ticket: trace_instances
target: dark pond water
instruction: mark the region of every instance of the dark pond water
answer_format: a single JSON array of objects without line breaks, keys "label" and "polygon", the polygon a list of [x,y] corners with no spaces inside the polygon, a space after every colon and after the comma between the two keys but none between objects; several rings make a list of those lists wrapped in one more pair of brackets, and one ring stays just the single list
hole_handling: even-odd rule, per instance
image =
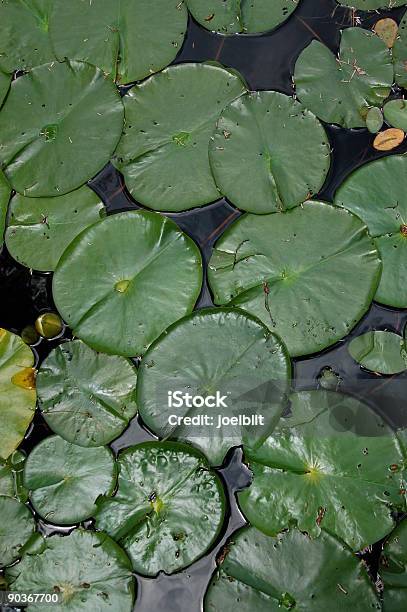
[{"label": "dark pond water", "polygon": [[[175,62],[216,60],[241,72],[252,89],[272,89],[288,94],[293,93],[291,76],[296,59],[301,51],[315,37],[335,51],[338,46],[341,29],[354,24],[354,15],[351,10],[338,6],[334,0],[302,0],[300,7],[284,25],[271,34],[254,37],[244,36],[223,37],[206,31],[190,20],[187,39]],[[318,376],[325,367],[331,367],[340,377],[342,390],[364,398],[393,425],[404,425],[406,418],[404,408],[407,386],[405,373],[396,377],[383,377],[361,370],[349,355],[346,346],[352,337],[370,329],[382,329],[401,332],[407,322],[407,312],[373,304],[370,311],[348,338],[329,350],[306,359],[295,360],[296,388],[312,388],[318,386]],[[245,522],[235,502],[234,492],[250,483],[250,471],[243,465],[241,449],[232,449],[219,471],[228,491],[230,506],[223,533],[214,549],[206,556],[184,571],[172,576],[160,575],[154,579],[137,577],[139,587],[136,608],[138,612],[199,612],[202,608],[203,597],[211,575],[216,566],[216,559],[226,539]],[[32,272],[14,262],[4,247],[0,257],[0,325],[19,334],[26,325],[32,325],[39,314],[54,309],[51,290],[52,275]],[[372,137],[366,130],[344,130],[327,125],[333,152],[332,169],[319,197],[329,201],[344,178],[354,169],[367,161],[381,156],[371,147]],[[224,199],[200,209],[169,215],[200,246],[205,262],[209,259],[214,242],[240,213]],[[110,214],[140,207],[126,192],[120,175],[109,164],[90,184],[105,203]],[[114,452],[152,437],[136,418],[125,433],[111,445]],[[23,445],[27,452],[41,439],[50,433],[41,417],[37,415]],[[39,363],[54,346],[71,335],[67,328],[61,338],[53,341],[42,340],[34,348]],[[197,307],[212,305],[211,294],[205,281]],[[378,544],[367,557],[374,578],[377,568]],[[378,13],[360,15],[366,28],[378,19]],[[46,533],[66,531],[40,521],[40,528]],[[399,20],[405,9],[380,12]],[[407,145],[402,145],[396,152],[407,152]]]}]

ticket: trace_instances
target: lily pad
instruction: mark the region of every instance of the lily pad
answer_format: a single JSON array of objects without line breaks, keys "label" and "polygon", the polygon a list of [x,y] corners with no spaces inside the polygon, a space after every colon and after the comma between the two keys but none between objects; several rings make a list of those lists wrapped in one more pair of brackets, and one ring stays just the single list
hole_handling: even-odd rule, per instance
[{"label": "lily pad", "polygon": [[145,206],[162,211],[180,211],[203,205],[219,199],[220,195],[213,178],[208,159],[208,144],[220,113],[225,106],[245,91],[245,85],[238,74],[213,63],[188,63],[171,67],[131,89],[124,99],[126,121],[123,134],[115,154],[114,163],[124,176],[127,188],[135,199]]},{"label": "lily pad", "polygon": [[399,25],[398,36],[393,47],[393,57],[395,73],[395,81],[400,87],[407,88],[407,14],[405,14],[402,19]]},{"label": "lily pad", "polygon": [[390,92],[393,81],[393,69],[391,52],[380,38],[373,32],[358,27],[345,29],[342,34],[339,55],[335,56],[324,44],[315,40],[301,53],[295,67],[294,79],[299,100],[319,118],[329,123],[333,123],[348,128],[366,127],[366,115],[371,106],[381,107]]},{"label": "lily pad", "polygon": [[[170,437],[190,441],[200,448],[212,464],[220,465],[230,447],[240,445],[243,440],[253,445],[261,440],[271,432],[281,416],[291,374],[290,361],[282,341],[257,320],[241,311],[221,308],[200,310],[174,324],[149,349],[141,362],[137,392],[139,410],[144,423],[162,438]],[[263,417],[264,423],[260,427],[249,423],[225,423],[218,428],[220,417],[237,420],[242,415]],[[169,397],[173,392],[190,394],[192,400],[186,400],[179,406],[177,396],[170,404]],[[173,420],[185,417],[199,419],[201,414],[207,416],[207,423],[186,423]],[[196,395],[203,398],[194,406],[189,404]],[[217,405],[216,394],[224,400]]]},{"label": "lily pad", "polygon": [[0,533],[0,569],[11,564],[18,559],[24,546],[36,530],[34,518],[28,507],[19,501],[7,496],[0,495],[0,512],[1,516]]},{"label": "lily pad", "polygon": [[394,307],[407,308],[407,285],[405,281],[405,270],[407,263],[407,159],[404,155],[394,155],[369,163],[358,169],[349,176],[338,190],[335,197],[335,204],[345,207],[361,218],[367,225],[371,236],[373,236],[383,262],[383,271],[381,279],[375,298],[378,302]]},{"label": "lily pad", "polygon": [[384,546],[381,561],[381,567],[380,571],[381,577],[384,583],[383,608],[383,612],[405,612],[407,601],[407,520],[403,520],[390,536]]},{"label": "lily pad", "polygon": [[7,73],[11,73],[17,70],[28,70],[36,66],[50,62],[55,59],[48,33],[49,20],[53,5],[53,0],[31,0],[27,2],[20,0],[3,0],[0,4],[0,70]]},{"label": "lily pad", "polygon": [[368,309],[377,287],[381,266],[377,251],[362,222],[355,216],[331,205],[315,201],[307,201],[304,205],[285,212],[261,216],[246,214],[231,225],[217,242],[209,264],[208,277],[216,304],[242,308],[256,316],[281,337],[291,356],[307,355],[324,349],[346,336]]},{"label": "lily pad", "polygon": [[407,130],[407,104],[406,100],[402,99],[395,99],[388,102],[384,105],[384,116],[387,122],[393,127],[398,128],[406,132]]},{"label": "lily pad", "polygon": [[361,10],[365,10],[367,11],[381,9],[389,9],[404,5],[406,0],[337,0],[338,3],[342,5]]},{"label": "lily pad", "polygon": [[39,443],[29,455],[26,462],[24,472],[24,484],[30,492],[30,501],[35,510],[48,522],[64,525],[71,525],[84,520],[92,516],[96,510],[95,501],[101,494],[112,495],[116,482],[116,468],[113,456],[110,450],[104,447],[91,449],[70,444],[58,436],[51,436]]},{"label": "lily pad", "polygon": [[253,527],[247,527],[235,535],[226,550],[226,555],[217,573],[212,580],[206,595],[204,607],[205,612],[252,612],[257,609],[266,612],[274,612],[281,609],[291,609],[310,612],[342,612],[349,609],[362,610],[380,609],[380,605],[372,583],[360,560],[341,542],[326,532],[322,532],[319,540],[311,540],[307,535],[293,528],[275,537],[267,537]]},{"label": "lily pad", "polygon": [[399,129],[391,128],[383,131],[378,134],[374,140],[373,145],[374,148],[379,151],[390,151],[396,148],[401,145],[405,137],[405,133]]},{"label": "lily pad", "polygon": [[222,34],[229,34],[245,33],[252,34],[261,33],[272,30],[287,20],[299,4],[300,0],[275,0],[271,3],[267,0],[187,0],[188,7],[195,20],[202,26],[209,30],[218,32]]},{"label": "lily pad", "polygon": [[8,93],[11,82],[11,75],[6,74],[0,71],[0,107],[1,107]]},{"label": "lily pad", "polygon": [[269,213],[294,207],[318,192],[323,184],[330,166],[330,145],[324,129],[316,117],[293,98],[277,92],[270,91],[249,93],[239,98],[226,107],[218,121],[216,131],[210,145],[210,161],[215,180],[220,190],[234,204],[241,209],[255,213]]},{"label": "lily pad", "polygon": [[210,470],[204,456],[190,446],[169,442],[148,442],[127,449],[119,455],[118,461],[120,469],[117,494],[111,498],[101,498],[98,502],[98,512],[96,516],[96,526],[111,535],[128,552],[136,572],[150,576],[157,574],[161,570],[169,574],[189,565],[207,551],[214,543],[222,526],[225,509],[225,498],[222,484],[218,476]]},{"label": "lily pad", "polygon": [[23,502],[26,502],[28,498],[28,493],[23,484],[23,473],[26,457],[21,451],[16,451],[6,460],[0,460],[0,496],[13,497]]},{"label": "lily pad", "polygon": [[[127,556],[121,548],[105,534],[77,529],[67,536],[55,535],[42,540],[35,551],[27,551],[21,562],[8,570],[7,575],[14,591],[21,592],[59,593],[60,603],[51,607],[55,609],[70,612],[81,610],[104,612],[118,611],[123,612],[132,612],[135,590],[135,582],[131,572],[131,565]],[[44,604],[30,604],[26,609],[30,612],[40,612],[44,610]]]},{"label": "lily pad", "polygon": [[68,58],[86,61],[99,67],[108,75],[119,83],[127,83],[145,78],[167,66],[173,61],[182,46],[187,26],[187,11],[183,1],[175,0],[121,0],[119,2],[111,2],[104,0],[93,0],[89,3],[82,0],[55,0],[50,27],[51,38],[58,59]]},{"label": "lily pad", "polygon": [[137,376],[134,366],[126,358],[97,353],[85,344],[78,340],[64,343],[53,350],[47,358],[43,361],[37,376],[37,389],[39,404],[42,414],[50,428],[70,443],[88,447],[101,446],[110,442],[122,433],[137,410],[135,399]]},{"label": "lily pad", "polygon": [[404,338],[397,334],[385,331],[371,331],[353,339],[349,345],[349,351],[354,360],[368,370],[382,374],[389,375],[399,373],[407,369],[407,351]]},{"label": "lily pad", "polygon": [[102,71],[95,67],[81,62],[66,62],[41,65],[14,81],[0,114],[0,132],[2,136],[2,146],[0,152],[0,164],[12,186],[17,192],[30,197],[46,197],[62,195],[79,187],[101,170],[109,160],[119,140],[123,125],[123,105],[118,91],[114,84],[105,78]]},{"label": "lily pad", "polygon": [[398,23],[394,19],[388,18],[383,18],[378,20],[375,24],[373,29],[376,34],[381,38],[388,48],[392,48],[394,44],[398,34]]},{"label": "lily pad", "polygon": [[[194,242],[180,231],[174,222],[155,213],[144,211],[132,211],[111,216],[87,229],[70,244],[59,261],[53,280],[53,294],[56,305],[61,315],[73,330],[74,334],[98,351],[126,356],[135,356],[144,353],[148,346],[172,323],[192,311],[201,289],[202,277],[202,266],[200,253]],[[77,281],[86,274],[86,283]]]},{"label": "lily pad", "polygon": [[4,175],[0,169],[0,248],[2,247],[5,228],[6,218],[9,201],[11,193],[11,189]]},{"label": "lily pad", "polygon": [[371,133],[375,134],[380,131],[383,125],[383,116],[382,112],[379,108],[375,107],[371,107],[368,112],[366,116],[366,126]]},{"label": "lily pad", "polygon": [[0,440],[0,459],[7,459],[22,441],[34,415],[36,402],[34,356],[31,350],[19,336],[0,328],[0,429],[1,433]]},{"label": "lily pad", "polygon": [[368,406],[353,398],[332,392],[321,390],[297,393],[292,396],[291,415],[282,421],[274,433],[256,451],[246,450],[246,456],[253,474],[253,482],[250,488],[238,494],[240,505],[249,522],[268,535],[274,535],[294,522],[312,537],[319,536],[322,528],[346,542],[352,550],[360,550],[386,536],[395,527],[391,509],[403,508],[404,500],[401,494],[403,458],[404,452],[394,434]]},{"label": "lily pad", "polygon": [[81,233],[84,229],[96,222],[104,215],[105,211],[103,204],[98,196],[86,185],[80,189],[59,197],[41,198],[30,198],[17,194],[10,202],[5,240],[9,252],[18,262],[30,268],[42,271],[53,271],[65,249],[75,237]]}]

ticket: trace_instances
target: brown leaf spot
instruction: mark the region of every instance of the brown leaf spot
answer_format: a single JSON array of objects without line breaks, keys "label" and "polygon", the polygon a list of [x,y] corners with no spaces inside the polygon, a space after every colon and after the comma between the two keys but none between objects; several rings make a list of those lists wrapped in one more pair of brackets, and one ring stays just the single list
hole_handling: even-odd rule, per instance
[{"label": "brown leaf spot", "polygon": [[31,390],[35,389],[36,385],[35,378],[35,368],[25,368],[18,372],[11,378],[11,382],[15,385],[22,388],[26,389]]}]

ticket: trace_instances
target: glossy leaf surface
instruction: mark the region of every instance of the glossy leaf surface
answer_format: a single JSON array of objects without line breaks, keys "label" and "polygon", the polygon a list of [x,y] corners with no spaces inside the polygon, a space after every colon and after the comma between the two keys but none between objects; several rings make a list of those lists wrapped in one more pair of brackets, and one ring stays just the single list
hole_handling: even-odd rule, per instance
[{"label": "glossy leaf surface", "polygon": [[212,202],[221,197],[213,179],[208,157],[209,141],[220,113],[224,106],[245,92],[245,85],[238,74],[214,63],[188,63],[171,67],[132,88],[124,98],[126,123],[123,134],[115,154],[115,164],[124,176],[127,187],[133,197],[144,206],[162,211],[181,211]]},{"label": "glossy leaf surface", "polygon": [[37,376],[37,389],[40,409],[48,425],[58,434],[69,442],[87,447],[102,446],[119,436],[128,425],[131,418],[135,415],[137,408],[135,400],[137,376],[134,366],[126,358],[98,353],[80,341],[65,342],[54,349],[42,363]]},{"label": "glossy leaf surface", "polygon": [[[73,330],[76,335],[97,351],[128,356],[136,356],[144,353],[147,348],[170,324],[192,311],[201,289],[202,275],[201,255],[194,242],[180,231],[174,222],[155,213],[144,211],[133,211],[114,215],[87,229],[75,239],[64,253],[57,267],[53,281],[53,294],[56,305],[61,315]],[[82,274],[86,274],[86,283],[77,283]]]},{"label": "glossy leaf surface", "polygon": [[[268,213],[292,208],[318,193],[324,182],[330,166],[330,145],[324,129],[316,117],[290,96],[271,91],[250,93],[242,96],[226,107],[218,121],[216,130],[210,145],[210,162],[218,188],[238,208],[255,213]],[[307,163],[302,163],[305,158]]]},{"label": "glossy leaf surface", "polygon": [[137,572],[151,576],[162,570],[171,573],[189,565],[207,551],[213,544],[221,529],[225,510],[225,501],[222,483],[217,475],[211,471],[203,455],[189,446],[170,442],[150,442],[128,448],[119,455],[119,478],[117,492],[113,498],[101,498],[98,503],[98,512],[96,516],[96,528],[106,530],[128,553]]},{"label": "glossy leaf surface", "polygon": [[260,318],[270,329],[278,334],[286,345],[291,356],[304,355],[319,351],[333,344],[345,336],[368,309],[377,287],[381,266],[377,251],[362,222],[356,217],[328,204],[310,201],[290,211],[261,216],[246,214],[231,225],[217,242],[209,264],[208,278],[216,304],[239,307]]}]

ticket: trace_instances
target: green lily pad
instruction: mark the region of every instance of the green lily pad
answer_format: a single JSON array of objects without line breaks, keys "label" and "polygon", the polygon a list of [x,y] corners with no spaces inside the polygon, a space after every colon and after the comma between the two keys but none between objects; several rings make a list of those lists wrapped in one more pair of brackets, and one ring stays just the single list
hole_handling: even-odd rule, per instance
[{"label": "green lily pad", "polygon": [[7,459],[22,441],[34,415],[36,402],[34,356],[31,350],[22,340],[19,336],[0,328],[0,429],[1,433],[0,440],[0,459]]},{"label": "green lily pad", "polygon": [[1,107],[6,97],[10,87],[11,81],[11,75],[6,74],[0,71],[0,107]]},{"label": "green lily pad", "polygon": [[126,121],[123,134],[115,154],[114,163],[124,176],[127,188],[135,199],[143,205],[156,210],[177,211],[185,210],[212,202],[220,197],[213,178],[208,159],[208,144],[220,113],[225,106],[245,91],[245,85],[238,74],[213,63],[188,63],[171,67],[131,89],[124,99]]},{"label": "green lily pad", "polygon": [[96,512],[95,501],[102,494],[111,495],[115,487],[117,474],[114,458],[110,450],[104,447],[96,448],[84,448],[67,442],[58,436],[51,436],[39,443],[29,455],[26,462],[24,472],[24,485],[30,492],[30,501],[35,510],[46,520],[52,523],[64,525],[71,525],[91,517]]},{"label": "green lily pad", "polygon": [[177,0],[124,0],[118,2],[111,2],[104,0],[94,0],[87,2],[80,0],[55,0],[50,27],[51,38],[58,59],[68,58],[86,61],[99,67],[109,76],[120,83],[127,83],[145,78],[167,66],[173,61],[182,46],[187,26],[187,11],[184,3]]},{"label": "green lily pad", "polygon": [[307,201],[304,205],[285,212],[261,216],[246,214],[231,225],[217,242],[209,264],[208,277],[216,304],[242,308],[256,316],[281,337],[291,356],[307,355],[324,349],[346,336],[368,309],[377,287],[381,266],[378,254],[361,221],[353,215],[331,205],[315,201]]},{"label": "green lily pad", "polygon": [[218,476],[211,471],[203,455],[189,446],[170,442],[148,442],[129,448],[120,454],[118,460],[120,470],[117,494],[111,498],[99,498],[95,525],[110,535],[128,552],[136,572],[150,576],[157,574],[161,570],[169,574],[189,565],[207,551],[214,543],[222,526],[225,509],[225,498],[222,484]]},{"label": "green lily pad", "polygon": [[0,460],[0,496],[13,497],[23,502],[26,502],[28,498],[28,493],[23,484],[23,473],[26,457],[21,451],[16,451],[6,460]]},{"label": "green lily pad", "polygon": [[40,409],[44,418],[52,430],[71,443],[89,447],[102,446],[110,442],[121,434],[137,411],[135,399],[137,376],[134,366],[126,358],[97,353],[85,344],[78,340],[64,343],[55,348],[42,363],[37,376],[37,390]]},{"label": "green lily pad", "polygon": [[403,520],[390,536],[384,546],[381,561],[380,573],[384,583],[383,608],[383,612],[404,612],[407,604],[407,521]]},{"label": "green lily pad", "polygon": [[[216,132],[210,143],[210,161],[215,180],[220,190],[234,204],[241,209],[255,213],[267,213],[284,210],[296,206],[319,191],[323,184],[330,166],[330,145],[324,129],[316,117],[290,96],[271,91],[249,93],[239,98],[226,107],[218,120]],[[301,163],[306,158],[307,164]]]},{"label": "green lily pad", "polygon": [[385,331],[371,331],[353,339],[349,345],[349,351],[354,360],[358,362],[363,367],[371,371],[386,375],[399,373],[407,369],[407,352],[405,342],[403,337],[397,334]]},{"label": "green lily pad", "polygon": [[407,263],[407,158],[402,155],[393,155],[367,164],[353,172],[340,187],[335,196],[335,204],[346,208],[361,218],[367,225],[370,233],[374,238],[383,263],[383,271],[381,279],[375,298],[378,302],[394,307],[407,308],[407,285],[405,281],[405,270]]},{"label": "green lily pad", "polygon": [[188,7],[195,20],[206,29],[224,34],[246,33],[250,34],[261,33],[272,30],[287,20],[299,4],[300,0],[275,0],[271,3],[267,0],[187,0]]},{"label": "green lily pad", "polygon": [[366,116],[366,127],[368,128],[369,132],[374,134],[378,133],[381,129],[383,125],[383,116],[382,112],[379,108],[375,107],[371,107],[368,112]]},{"label": "green lily pad", "polygon": [[[140,365],[137,395],[140,414],[145,424],[162,438],[170,437],[190,441],[201,449],[213,465],[220,465],[230,447],[241,445],[243,440],[252,444],[260,441],[272,431],[282,413],[291,375],[290,361],[282,342],[257,320],[241,311],[221,308],[200,310],[176,323],[169,329],[149,348]],[[218,429],[219,418],[237,419],[241,415],[261,415],[265,421],[262,426],[240,423],[225,423]],[[179,407],[177,397],[170,403],[168,399],[171,392],[203,397],[195,406],[189,406],[190,400],[184,401]],[[171,422],[175,418],[196,418],[200,415],[207,415],[207,423],[198,423]],[[225,399],[216,406],[216,393]],[[209,405],[203,405],[203,400],[208,400]]]},{"label": "green lily pad", "polygon": [[336,0],[339,4],[353,8],[369,11],[371,10],[384,9],[394,8],[405,4],[406,0]]},{"label": "green lily pad", "polygon": [[[87,229],[70,244],[59,261],[53,280],[53,294],[56,305],[61,315],[73,330],[74,334],[98,351],[131,357],[142,354],[152,342],[172,323],[192,311],[201,289],[202,277],[202,266],[200,253],[194,242],[180,231],[174,222],[155,213],[144,211],[131,211],[111,216]],[[86,283],[77,281],[86,274]]]},{"label": "green lily pad", "polygon": [[9,252],[18,262],[30,268],[42,271],[53,271],[65,249],[75,237],[81,233],[84,229],[96,222],[104,215],[105,211],[103,204],[98,196],[86,186],[63,196],[46,198],[30,198],[17,194],[10,202],[5,240]]},{"label": "green lily pad", "polygon": [[291,416],[283,420],[273,434],[256,451],[246,450],[246,456],[253,474],[253,482],[250,488],[238,494],[240,505],[249,522],[268,535],[274,535],[294,521],[300,530],[305,531],[312,537],[319,537],[322,528],[346,542],[352,550],[359,550],[381,539],[394,528],[392,509],[403,507],[404,500],[400,492],[405,449],[402,449],[395,435],[368,406],[353,398],[330,391],[309,391],[292,395]]},{"label": "green lily pad", "polygon": [[319,540],[312,540],[305,534],[293,529],[273,537],[266,536],[253,527],[247,527],[235,535],[226,550],[226,556],[208,588],[204,605],[205,612],[250,612],[257,610],[264,612],[293,609],[304,612],[342,612],[349,609],[364,610],[380,609],[380,605],[372,583],[360,560],[341,542],[326,532],[322,532]]},{"label": "green lily pad", "polygon": [[23,0],[3,0],[0,4],[0,70],[9,73],[19,70],[28,70],[36,66],[50,62],[55,59],[48,33],[49,20],[53,5],[53,0],[31,0],[27,2]]},{"label": "green lily pad", "polygon": [[11,193],[11,189],[4,175],[0,169],[0,248],[2,247],[5,228],[6,218],[9,201]]},{"label": "green lily pad", "polygon": [[393,47],[393,58],[395,73],[395,81],[400,87],[407,88],[407,14],[405,14],[402,19],[399,25],[398,36]]},{"label": "green lily pad", "polygon": [[388,124],[396,128],[401,129],[404,131],[407,131],[407,102],[403,99],[397,99],[387,102],[384,106],[384,116]]},{"label": "green lily pad", "polygon": [[54,62],[40,66],[14,81],[0,114],[0,132],[2,136],[2,146],[0,152],[0,164],[12,186],[17,192],[30,197],[46,197],[62,195],[79,187],[101,170],[109,160],[119,140],[123,124],[123,105],[118,91],[114,84],[105,78],[101,70],[85,63],[68,61],[63,63]]},{"label": "green lily pad", "polygon": [[324,44],[315,40],[301,53],[295,67],[294,79],[299,100],[319,118],[329,123],[333,123],[348,128],[366,127],[366,116],[370,107],[375,106],[380,107],[389,94],[393,81],[393,69],[391,52],[380,38],[373,32],[358,27],[345,29],[342,34],[339,56],[335,56]]},{"label": "green lily pad", "polygon": [[33,534],[36,528],[34,518],[28,507],[19,501],[7,496],[0,495],[0,512],[1,516],[0,533],[0,569],[11,564],[18,559],[24,546]]},{"label": "green lily pad", "polygon": [[[127,556],[121,548],[105,534],[77,529],[67,536],[56,535],[44,539],[35,551],[27,551],[21,562],[7,571],[7,577],[11,583],[13,591],[37,593],[59,593],[60,603],[50,606],[55,610],[63,610],[67,612],[76,612],[83,610],[102,612],[132,612],[135,590],[135,582],[131,572],[131,565]],[[43,612],[44,604],[30,604],[26,609],[30,612]]]}]

